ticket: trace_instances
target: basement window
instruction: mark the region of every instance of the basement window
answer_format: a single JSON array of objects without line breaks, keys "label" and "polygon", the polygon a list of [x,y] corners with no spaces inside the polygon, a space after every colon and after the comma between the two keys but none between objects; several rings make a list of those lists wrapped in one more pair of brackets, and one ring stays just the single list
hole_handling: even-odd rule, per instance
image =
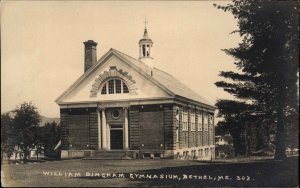
[{"label": "basement window", "polygon": [[102,86],[100,90],[101,95],[112,94],[118,94],[129,93],[129,90],[125,82],[124,82],[120,79],[109,79],[111,80],[107,80]]}]

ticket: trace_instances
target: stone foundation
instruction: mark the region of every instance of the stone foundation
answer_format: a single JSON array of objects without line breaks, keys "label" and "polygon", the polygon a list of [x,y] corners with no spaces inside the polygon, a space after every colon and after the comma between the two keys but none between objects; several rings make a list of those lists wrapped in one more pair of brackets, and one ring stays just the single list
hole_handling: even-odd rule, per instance
[{"label": "stone foundation", "polygon": [[[205,146],[197,147],[185,148],[173,150],[165,150],[161,152],[142,152],[138,150],[132,150],[124,151],[128,157],[132,159],[145,158],[158,158],[169,159],[190,160],[201,160],[205,161],[214,160],[215,158],[215,147],[216,146],[213,145],[209,146]],[[67,159],[84,158],[91,157],[95,156],[97,152],[100,152],[97,150],[62,150],[61,153],[61,159]]]},{"label": "stone foundation", "polygon": [[185,148],[173,150],[166,150],[164,153],[164,158],[170,158],[182,160],[201,160],[205,161],[214,160],[215,158],[215,146],[213,145],[209,145],[211,146],[201,146],[197,147]]}]

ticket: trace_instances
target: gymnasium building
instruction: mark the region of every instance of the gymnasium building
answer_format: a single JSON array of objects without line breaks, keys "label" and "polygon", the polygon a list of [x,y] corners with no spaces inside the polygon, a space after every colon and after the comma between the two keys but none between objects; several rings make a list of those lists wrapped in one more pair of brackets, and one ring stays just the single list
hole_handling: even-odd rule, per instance
[{"label": "gymnasium building", "polygon": [[67,158],[121,159],[152,158],[192,159],[199,160],[211,160],[215,159],[214,128],[214,115],[215,107],[194,91],[183,84],[173,76],[154,67],[156,63],[152,56],[153,41],[149,38],[147,28],[145,27],[143,36],[138,45],[139,55],[137,59],[115,49],[111,49],[98,60],[96,53],[97,43],[92,40],[84,42],[84,51],[85,55],[84,72],[67,90],[60,95],[56,101],[60,108],[61,128],[61,158]]}]

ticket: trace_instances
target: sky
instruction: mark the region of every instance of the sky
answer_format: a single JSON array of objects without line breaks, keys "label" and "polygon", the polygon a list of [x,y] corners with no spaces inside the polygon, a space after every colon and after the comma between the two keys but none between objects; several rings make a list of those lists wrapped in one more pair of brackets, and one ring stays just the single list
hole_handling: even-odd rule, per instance
[{"label": "sky", "polygon": [[143,34],[145,17],[148,21],[148,33],[153,42],[152,55],[154,59],[154,66],[171,74],[212,103],[222,98],[231,98],[231,96],[215,86],[215,82],[223,79],[217,75],[223,70],[235,70],[234,59],[224,53],[222,49],[235,47],[241,39],[238,34],[229,34],[237,28],[237,23],[231,14],[215,8],[212,4],[228,4],[228,1],[128,1],[7,1],[1,4],[1,112],[10,111],[26,101],[31,101],[38,109],[41,114],[48,117],[59,117],[59,107],[55,102],[56,98],[68,88],[84,72],[84,41],[91,40],[98,42],[97,55],[98,59],[111,48],[116,49],[138,59],[138,42]]}]

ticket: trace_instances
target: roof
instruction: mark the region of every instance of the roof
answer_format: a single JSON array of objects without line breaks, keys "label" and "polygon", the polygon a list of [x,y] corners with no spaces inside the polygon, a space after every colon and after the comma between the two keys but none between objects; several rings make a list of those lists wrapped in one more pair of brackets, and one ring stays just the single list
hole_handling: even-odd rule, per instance
[{"label": "roof", "polygon": [[139,43],[149,43],[153,44],[152,38],[151,40],[148,35],[147,28],[144,29],[144,34],[142,39],[140,39]]},{"label": "roof", "polygon": [[[166,88],[167,88],[173,93],[178,96],[180,96],[189,99],[211,106],[213,106],[212,104],[197,93],[179,81],[178,79],[171,75],[159,69],[155,68],[152,68],[153,74],[152,78],[156,81],[161,84]],[[124,58],[128,61],[132,63],[140,69],[144,71],[144,72],[148,72],[147,70],[151,69],[151,68],[144,63],[126,54],[114,49],[111,49],[116,53]]]},{"label": "roof", "polygon": [[[124,60],[124,62],[130,65],[148,79],[165,91],[175,97],[181,98],[184,100],[190,100],[215,108],[212,104],[198,94],[194,91],[182,83],[177,79],[173,76],[161,70],[154,68],[153,69],[144,63],[126,54],[112,48],[107,52],[99,59],[97,63],[90,68],[80,77],[63,93],[56,99],[57,103],[66,95],[72,91],[75,87],[100,66],[101,66],[105,59],[112,54],[114,54]],[[152,70],[152,76],[148,73]]]}]

